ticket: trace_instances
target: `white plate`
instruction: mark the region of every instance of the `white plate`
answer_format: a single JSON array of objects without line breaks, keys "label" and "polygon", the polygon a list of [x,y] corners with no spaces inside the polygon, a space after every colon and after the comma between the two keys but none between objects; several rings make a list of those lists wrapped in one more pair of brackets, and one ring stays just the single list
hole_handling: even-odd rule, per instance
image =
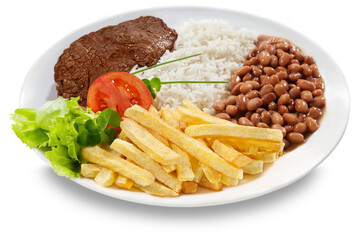
[{"label": "white plate", "polygon": [[[219,205],[245,200],[266,194],[286,186],[294,182],[307,174],[325,159],[333,150],[339,142],[345,130],[349,114],[349,95],[347,86],[343,75],[339,68],[332,58],[317,45],[306,37],[287,27],[270,20],[244,13],[224,10],[204,8],[161,8],[142,10],[118,15],[94,23],[84,27],[70,34],[58,42],[41,56],[31,69],[25,79],[22,90],[20,102],[20,107],[40,107],[45,101],[57,98],[56,90],[53,75],[53,68],[59,56],[73,41],[90,32],[112,24],[117,24],[123,21],[136,18],[142,15],[150,15],[162,18],[172,28],[178,27],[185,21],[192,20],[221,18],[238,28],[246,28],[250,30],[254,30],[258,33],[284,37],[301,47],[307,53],[313,56],[326,83],[326,91],[327,107],[319,129],[309,139],[305,144],[280,158],[259,177],[236,187],[227,187],[219,192],[204,192],[172,198],[163,198],[151,196],[140,192],[132,192],[110,188],[104,188],[99,186],[90,179],[72,179],[77,183],[94,191],[123,200],[152,205],[180,207],[189,207]],[[38,151],[39,155],[48,162],[42,154]]]}]

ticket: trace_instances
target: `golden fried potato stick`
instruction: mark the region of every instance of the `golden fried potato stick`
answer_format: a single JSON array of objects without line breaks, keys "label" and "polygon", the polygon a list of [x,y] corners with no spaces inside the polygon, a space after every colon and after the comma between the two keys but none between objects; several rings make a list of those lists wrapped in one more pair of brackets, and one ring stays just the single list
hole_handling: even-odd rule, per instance
[{"label": "golden fried potato stick", "polygon": [[194,177],[193,181],[197,183],[199,182],[204,174],[204,173],[199,163],[194,157],[190,156],[190,160],[192,169],[193,172],[195,177]]},{"label": "golden fried potato stick", "polygon": [[209,180],[204,176],[203,176],[198,184],[199,184],[199,186],[215,191],[219,191],[222,190],[222,184],[220,183],[213,183],[209,182]]},{"label": "golden fried potato stick", "polygon": [[126,118],[119,124],[122,130],[131,141],[152,158],[156,161],[164,165],[168,165],[177,164],[181,162],[181,156],[165,145],[160,141],[153,136],[148,130],[130,118]]},{"label": "golden fried potato stick", "polygon": [[219,141],[220,140],[214,140],[213,145],[212,143],[212,148],[214,151],[216,153],[224,159],[234,164],[239,167],[242,167],[250,163],[253,159],[239,152],[232,147]]},{"label": "golden fried potato stick", "polygon": [[134,183],[129,179],[119,174],[118,174],[117,178],[116,178],[114,183],[119,187],[125,189],[131,189]]},{"label": "golden fried potato stick", "polygon": [[103,167],[97,174],[95,178],[94,179],[95,182],[104,187],[108,187],[112,185],[113,184],[115,180],[116,174],[115,172],[107,168],[105,168]]},{"label": "golden fried potato stick", "polygon": [[219,183],[221,180],[221,174],[217,172],[211,168],[202,163],[200,163],[200,165],[206,177],[209,181],[209,182],[214,183]]},{"label": "golden fried potato stick", "polygon": [[256,160],[260,160],[264,162],[262,163],[268,163],[276,161],[277,157],[277,153],[275,152],[259,152],[249,155],[252,159]]},{"label": "golden fried potato stick", "polygon": [[168,173],[170,173],[176,170],[177,169],[177,165],[162,165],[163,169]]},{"label": "golden fried potato stick", "polygon": [[148,110],[150,113],[158,117],[161,117],[161,112],[157,110],[154,106],[155,105],[150,105],[149,109]]},{"label": "golden fried potato stick", "polygon": [[120,153],[128,158],[141,167],[149,171],[154,174],[155,178],[176,192],[180,192],[182,187],[182,182],[172,175],[167,173],[160,164],[156,162],[145,153],[140,150],[132,144],[125,141],[119,139],[115,139],[110,148]]},{"label": "golden fried potato stick", "polygon": [[250,164],[244,166],[243,169],[244,173],[252,175],[258,174],[263,172],[263,165],[264,165],[263,161],[258,160],[260,161],[253,160],[253,161],[249,163]]},{"label": "golden fried potato stick", "polygon": [[227,186],[231,187],[232,186],[237,186],[239,182],[239,180],[233,179],[224,175],[222,175],[221,178],[221,183],[222,183]]},{"label": "golden fried potato stick", "polygon": [[[116,156],[115,154],[107,151],[97,146],[92,147],[87,147],[82,149],[82,154],[83,158],[90,162],[95,163],[119,173],[128,178],[141,185],[145,186],[149,185],[155,181],[154,175],[150,172],[128,161]],[[121,141],[123,140],[118,140]]]},{"label": "golden fried potato stick", "polygon": [[176,114],[173,110],[163,107],[161,109],[161,114],[162,118],[166,123],[175,128],[179,130],[180,128],[180,124],[176,116]]},{"label": "golden fried potato stick", "polygon": [[183,107],[189,109],[197,111],[199,111],[204,112],[200,110],[202,109],[199,108],[189,100],[188,99],[184,99],[186,100],[183,100]]},{"label": "golden fried potato stick", "polygon": [[177,164],[176,166],[177,174],[177,178],[181,181],[191,181],[193,180],[195,176],[193,172],[191,164],[189,155],[183,150],[173,143],[171,143],[171,146],[174,151],[180,155],[181,155],[182,159],[181,164]]},{"label": "golden fried potato stick", "polygon": [[151,195],[162,197],[174,197],[178,196],[178,193],[166,187],[160,183],[159,182],[155,182],[150,185],[146,186],[142,186],[135,184],[136,187],[145,192]]},{"label": "golden fried potato stick", "polygon": [[230,139],[224,138],[226,139],[221,139],[220,141],[232,146],[234,148],[239,151],[243,153],[268,152],[283,152],[284,147],[284,143],[282,142],[273,142],[257,140],[244,140]]},{"label": "golden fried potato stick", "polygon": [[100,165],[94,164],[83,163],[82,165],[81,163],[81,170],[80,172],[83,177],[91,178],[95,178],[98,173],[102,168]]},{"label": "golden fried potato stick", "polygon": [[249,139],[261,140],[277,142],[283,142],[283,136],[281,131],[277,129],[259,128],[255,127],[245,126],[234,124],[235,125],[221,124],[201,124],[199,125],[193,125],[186,128],[185,131],[186,134],[192,137],[200,137],[225,138],[233,138],[241,140],[251,140]]},{"label": "golden fried potato stick", "polygon": [[242,179],[243,175],[243,171],[241,169],[237,168],[223,159],[213,152],[213,151],[197,140],[172,127],[166,123],[161,119],[154,116],[144,109],[138,105],[134,105],[126,110],[124,114],[125,116],[134,120],[141,124],[141,125],[146,126],[155,131],[184,150],[189,154],[196,158],[199,161],[207,165],[217,171],[225,175],[235,179]]},{"label": "golden fried potato stick", "polygon": [[190,181],[186,181],[182,183],[182,192],[186,194],[196,193],[195,192],[197,191],[198,185],[196,182]]},{"label": "golden fried potato stick", "polygon": [[199,110],[193,110],[178,106],[177,109],[177,113],[180,121],[181,121],[185,122],[190,125],[207,124],[218,124],[237,125],[233,123],[232,122],[215,117],[208,114]]}]

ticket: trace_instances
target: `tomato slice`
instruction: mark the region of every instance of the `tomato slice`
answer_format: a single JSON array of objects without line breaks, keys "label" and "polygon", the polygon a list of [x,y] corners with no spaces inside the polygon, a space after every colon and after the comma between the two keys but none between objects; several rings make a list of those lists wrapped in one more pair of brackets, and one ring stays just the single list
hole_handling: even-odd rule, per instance
[{"label": "tomato slice", "polygon": [[94,112],[101,111],[107,108],[110,108],[116,111],[123,117],[125,110],[133,105],[137,104],[146,109],[148,109],[153,102],[153,98],[147,87],[139,78],[134,75],[127,72],[111,72],[101,76],[95,80],[89,88],[88,92],[87,103],[87,107],[91,108]]}]

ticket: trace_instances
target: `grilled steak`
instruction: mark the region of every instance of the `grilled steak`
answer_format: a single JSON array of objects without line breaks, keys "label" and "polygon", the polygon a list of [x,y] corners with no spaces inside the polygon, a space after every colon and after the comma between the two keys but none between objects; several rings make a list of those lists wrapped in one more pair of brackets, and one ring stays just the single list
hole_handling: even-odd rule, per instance
[{"label": "grilled steak", "polygon": [[54,76],[57,87],[58,95],[67,98],[80,96],[79,104],[85,106],[87,102],[87,95],[89,86],[100,76],[109,72],[116,71],[120,71],[129,72],[135,65],[144,66],[151,66],[157,63],[160,57],[168,50],[172,49],[177,38],[176,31],[168,27],[161,19],[151,16],[147,16],[124,22],[114,26],[109,26],[83,36],[71,44],[69,48],[65,49],[54,68]]}]

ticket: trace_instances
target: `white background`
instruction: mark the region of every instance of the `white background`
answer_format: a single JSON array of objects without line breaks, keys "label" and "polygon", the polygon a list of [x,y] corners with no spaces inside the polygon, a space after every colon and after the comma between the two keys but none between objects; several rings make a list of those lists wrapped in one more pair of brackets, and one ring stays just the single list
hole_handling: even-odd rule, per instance
[{"label": "white background", "polygon": [[[185,0],[181,2],[171,1],[90,1],[14,1],[2,2],[0,8],[0,45],[1,95],[2,109],[1,113],[0,214],[0,239],[143,239],[249,239],[330,239],[334,237],[349,239],[363,239],[363,217],[364,213],[363,180],[364,161],[363,152],[363,134],[364,70],[363,9],[356,1],[233,1],[201,2]],[[289,26],[306,35],[326,50],[340,66],[347,80],[351,96],[351,112],[348,128],[341,142],[335,150],[319,167],[299,181],[285,188],[258,198],[229,205],[203,208],[180,209],[146,206],[110,198],[88,190],[64,178],[56,176],[50,168],[16,138],[10,127],[9,115],[17,107],[21,86],[26,73],[39,56],[60,38],[85,25],[106,17],[137,9],[165,6],[182,6],[208,6],[239,10],[270,18]]]}]

